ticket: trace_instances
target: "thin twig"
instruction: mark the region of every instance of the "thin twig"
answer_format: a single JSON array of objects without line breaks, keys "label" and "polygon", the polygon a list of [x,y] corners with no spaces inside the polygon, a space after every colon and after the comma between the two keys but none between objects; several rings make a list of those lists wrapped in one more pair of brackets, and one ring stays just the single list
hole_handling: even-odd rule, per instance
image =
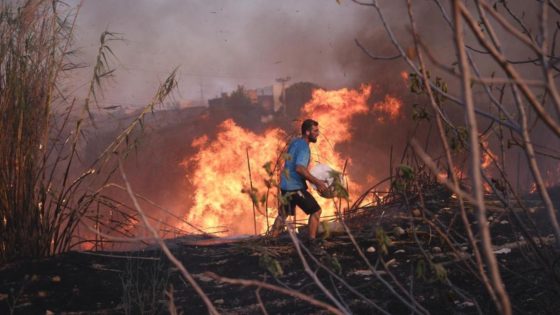
[{"label": "thin twig", "polygon": [[132,201],[144,224],[169,260],[177,267],[182,275],[194,289],[204,302],[210,314],[215,315],[219,314],[219,313],[214,306],[208,297],[200,287],[196,281],[181,262],[173,255],[163,240],[159,236],[156,230],[151,225],[145,215],[132,189],[125,173],[121,160],[119,160],[119,169],[127,190],[128,194]]},{"label": "thin twig", "polygon": [[229,284],[245,286],[250,287],[255,287],[264,288],[269,290],[274,291],[297,298],[307,302],[312,305],[319,307],[328,311],[334,314],[342,315],[345,314],[338,309],[332,306],[320,301],[294,290],[284,288],[274,285],[260,281],[255,280],[237,279],[229,278],[220,276],[212,272],[205,272],[204,275],[220,282]]},{"label": "thin twig", "polygon": [[454,0],[453,5],[455,29],[454,36],[457,53],[459,57],[459,64],[461,73],[463,74],[462,85],[463,96],[466,106],[470,146],[471,173],[472,187],[474,191],[475,204],[478,210],[477,215],[481,238],[482,247],[482,251],[487,262],[491,281],[499,301],[496,305],[499,311],[507,315],[511,314],[511,304],[503,283],[492,246],[491,241],[491,236],[487,222],[486,211],[481,179],[481,170],[480,149],[477,122],[475,114],[471,83],[470,69],[467,60],[465,51],[463,27],[463,18],[466,10],[463,5],[459,0]]}]

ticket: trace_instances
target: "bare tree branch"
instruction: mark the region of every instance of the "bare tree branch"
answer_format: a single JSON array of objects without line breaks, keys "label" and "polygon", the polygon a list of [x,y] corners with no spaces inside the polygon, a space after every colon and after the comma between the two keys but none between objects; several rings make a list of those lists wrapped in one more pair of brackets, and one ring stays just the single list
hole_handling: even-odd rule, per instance
[{"label": "bare tree branch", "polygon": [[266,289],[277,292],[297,298],[307,302],[312,305],[319,307],[328,311],[334,314],[343,315],[345,313],[334,307],[330,305],[315,299],[299,292],[294,290],[284,288],[267,283],[255,280],[236,279],[224,277],[218,275],[212,272],[205,272],[204,275],[217,281],[224,283],[249,287],[257,287]]},{"label": "bare tree branch", "polygon": [[[478,271],[483,283],[492,299],[497,302],[496,294],[483,268],[482,258],[472,231],[467,215],[462,194],[457,194],[459,202],[461,216],[466,232],[477,262]],[[448,166],[447,174],[451,177],[454,191],[460,191],[459,182],[455,173],[455,169],[448,142],[444,132],[443,126],[440,118],[436,113],[436,125],[437,123],[439,137],[444,149]],[[416,33],[416,28],[410,0],[408,0],[408,10],[413,32],[413,39],[417,38]],[[430,86],[425,84],[430,99],[430,103],[433,109],[438,106]],[[427,76],[421,52],[420,51],[418,56],[422,71],[424,76]],[[418,46],[417,40],[415,43]],[[436,177],[439,174],[435,173]]]},{"label": "bare tree branch", "polygon": [[488,265],[491,281],[499,301],[496,305],[499,311],[507,315],[512,313],[510,300],[503,283],[492,246],[490,233],[487,221],[483,190],[482,189],[479,142],[477,122],[475,117],[474,104],[472,97],[470,68],[469,67],[465,50],[463,27],[463,17],[465,9],[459,0],[454,0],[453,4],[454,12],[455,33],[454,33],[456,48],[460,63],[460,69],[463,75],[462,83],[463,97],[467,106],[466,111],[467,115],[470,146],[471,173],[472,187],[474,191],[475,204],[478,209],[477,214],[483,252]]},{"label": "bare tree branch", "polygon": [[525,96],[530,102],[533,107],[537,112],[539,116],[556,135],[560,137],[560,126],[546,111],[544,107],[527,85],[522,83],[521,75],[519,73],[496,48],[487,41],[484,35],[479,28],[476,22],[469,12],[465,10],[462,10],[462,14],[471,29],[478,39],[481,44],[490,52],[492,56],[508,75],[512,77],[512,79],[518,82],[518,86]]},{"label": "bare tree branch", "polygon": [[354,39],[355,42],[358,47],[368,56],[372,59],[375,60],[395,60],[400,58],[403,57],[399,54],[392,56],[379,56],[375,55],[372,53],[360,43],[358,39]]}]

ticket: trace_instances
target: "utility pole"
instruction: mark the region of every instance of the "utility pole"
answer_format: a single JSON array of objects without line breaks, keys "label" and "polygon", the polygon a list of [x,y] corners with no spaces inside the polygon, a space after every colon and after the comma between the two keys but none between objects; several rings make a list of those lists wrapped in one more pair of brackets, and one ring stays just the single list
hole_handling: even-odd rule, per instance
[{"label": "utility pole", "polygon": [[282,100],[284,115],[285,116],[287,117],[287,105],[285,91],[285,83],[292,79],[290,78],[292,77],[288,76],[284,78],[277,78],[276,81],[282,84],[282,90],[281,94],[282,96]]},{"label": "utility pole", "polygon": [[200,93],[200,103],[202,107],[204,104],[204,96],[203,85],[204,83],[202,75],[200,78],[199,76]]}]

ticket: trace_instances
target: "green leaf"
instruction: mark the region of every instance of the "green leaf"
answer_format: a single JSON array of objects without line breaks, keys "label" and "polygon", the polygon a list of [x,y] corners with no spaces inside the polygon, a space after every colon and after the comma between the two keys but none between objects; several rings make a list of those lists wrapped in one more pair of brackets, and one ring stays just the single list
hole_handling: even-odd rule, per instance
[{"label": "green leaf", "polygon": [[269,255],[265,253],[263,253],[259,258],[259,265],[267,270],[276,278],[282,276],[284,273],[281,265],[279,261]]},{"label": "green leaf", "polygon": [[416,265],[416,278],[421,279],[425,279],[426,269],[425,261],[423,260],[419,260]]},{"label": "green leaf", "polygon": [[329,255],[324,255],[321,259],[322,262],[327,266],[334,272],[338,274],[341,274],[342,272],[342,267],[340,262],[337,258],[337,257]]},{"label": "green leaf", "polygon": [[388,254],[388,246],[392,246],[392,242],[383,229],[383,228],[380,227],[376,229],[376,239],[378,243],[380,248],[380,252],[385,255]]},{"label": "green leaf", "polygon": [[433,267],[436,277],[436,279],[440,281],[443,281],[447,279],[447,271],[443,265],[439,263],[431,265]]},{"label": "green leaf", "polygon": [[278,197],[281,206],[282,205],[286,205],[290,203],[291,199],[291,198],[294,193],[290,192],[292,193],[288,193],[285,195],[281,195],[281,193]]},{"label": "green leaf", "polygon": [[409,180],[414,179],[415,175],[413,168],[407,165],[403,164],[402,163],[399,167],[401,177],[404,179]]},{"label": "green leaf", "polygon": [[289,181],[290,177],[289,169],[286,168],[283,173],[284,173],[284,174]]},{"label": "green leaf", "polygon": [[274,174],[272,170],[272,162],[268,161],[270,162],[265,163],[263,166],[263,167],[268,175],[268,176],[272,176]]}]

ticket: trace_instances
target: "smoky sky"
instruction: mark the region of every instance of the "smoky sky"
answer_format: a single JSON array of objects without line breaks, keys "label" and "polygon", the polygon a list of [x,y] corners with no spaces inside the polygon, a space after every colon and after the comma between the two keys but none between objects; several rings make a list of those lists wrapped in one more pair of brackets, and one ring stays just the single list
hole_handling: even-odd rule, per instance
[{"label": "smoky sky", "polygon": [[[99,35],[106,30],[118,33],[122,40],[108,43],[117,56],[112,65],[116,70],[114,77],[106,82],[104,103],[143,105],[154,93],[157,87],[175,67],[179,67],[178,87],[175,99],[200,101],[231,91],[239,84],[249,88],[269,86],[279,78],[292,77],[288,84],[303,81],[309,81],[326,88],[354,87],[358,84],[372,81],[383,82],[387,80],[387,74],[396,73],[407,68],[403,62],[372,61],[354,43],[355,38],[378,55],[392,55],[396,53],[374,9],[345,0],[287,0],[279,1],[257,0],[117,0],[84,0],[77,21],[75,46],[78,52],[76,61],[88,67],[78,71],[71,81],[73,88],[85,93],[99,44]],[[419,34],[440,62],[450,65],[456,60],[451,32],[434,1],[417,0],[412,2]],[[405,48],[411,48],[406,1],[378,1],[390,25]],[[532,1],[508,1],[524,20],[535,19],[535,14],[525,9],[535,6]],[[516,41],[504,40],[504,45],[515,45]],[[76,6],[79,0],[70,0],[69,5]],[[479,48],[473,38],[468,42]],[[449,10],[448,1],[440,1]],[[514,56],[519,49],[514,48],[510,50]],[[482,64],[482,70],[493,71]]]},{"label": "smoky sky", "polygon": [[[254,88],[270,85],[278,78],[290,76],[291,82],[309,81],[327,88],[339,88],[363,81],[364,71],[364,55],[354,43],[355,38],[368,37],[370,46],[382,53],[390,54],[394,51],[382,30],[373,10],[348,1],[296,0],[275,1],[253,0],[240,1],[226,0],[189,1],[171,0],[162,1],[146,0],[84,0],[77,21],[75,45],[79,52],[77,61],[89,66],[81,71],[78,79],[73,82],[77,88],[87,82],[99,45],[99,35],[106,30],[118,33],[123,40],[109,43],[117,58],[112,64],[117,71],[105,87],[105,102],[141,104],[151,97],[157,86],[175,67],[179,67],[179,87],[176,98],[194,100],[207,99],[232,90],[238,85]],[[391,2],[385,2],[386,12],[398,31],[404,29],[406,20],[395,18],[403,14],[404,2],[397,5]]]}]

